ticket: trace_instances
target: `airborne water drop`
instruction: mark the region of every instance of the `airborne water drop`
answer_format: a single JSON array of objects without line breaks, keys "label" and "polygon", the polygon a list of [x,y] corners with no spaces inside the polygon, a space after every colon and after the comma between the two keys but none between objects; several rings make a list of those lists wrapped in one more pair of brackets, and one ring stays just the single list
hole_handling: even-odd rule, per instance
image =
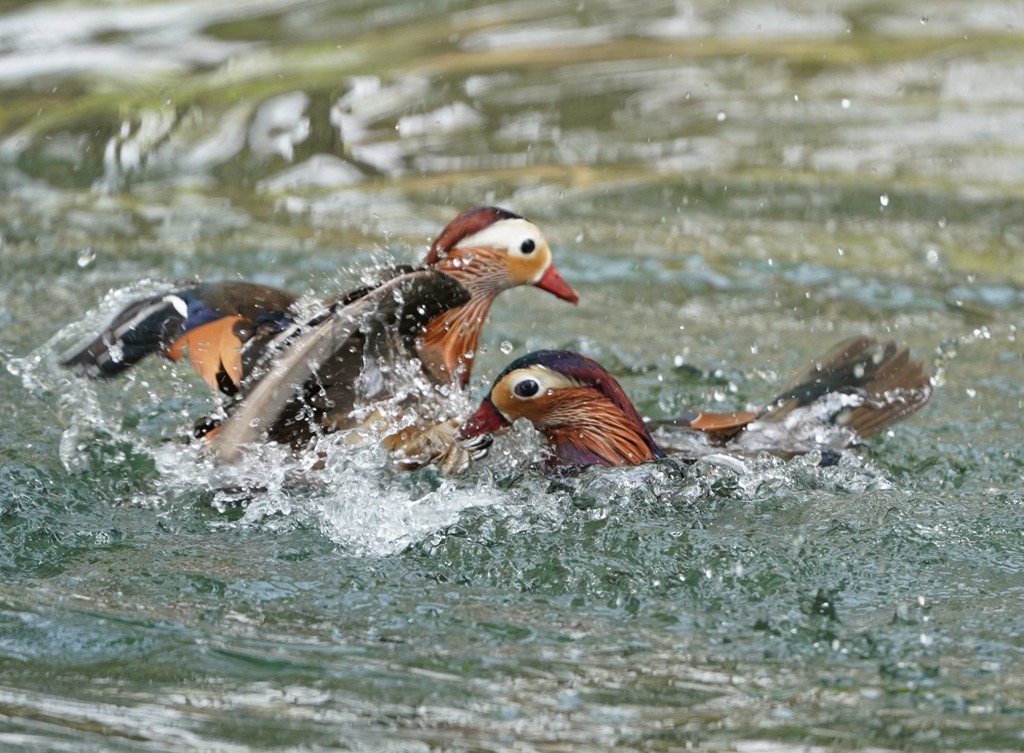
[{"label": "airborne water drop", "polygon": [[95,259],[96,255],[94,251],[91,247],[86,247],[79,251],[77,259],[77,266],[84,269],[92,263]]}]

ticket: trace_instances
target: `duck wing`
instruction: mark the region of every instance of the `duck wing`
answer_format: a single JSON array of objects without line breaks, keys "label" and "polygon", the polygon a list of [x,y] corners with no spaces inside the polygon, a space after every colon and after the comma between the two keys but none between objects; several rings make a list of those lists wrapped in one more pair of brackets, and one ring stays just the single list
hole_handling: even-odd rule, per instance
[{"label": "duck wing", "polygon": [[241,399],[216,431],[210,433],[212,449],[224,460],[231,461],[239,457],[242,446],[257,440],[283,421],[287,423],[303,412],[304,395],[331,387],[321,383],[321,373],[341,382],[352,379],[353,374],[364,375],[367,360],[395,357],[397,351],[412,352],[416,338],[430,320],[450,308],[464,304],[470,296],[465,288],[451,276],[433,269],[420,269],[399,274],[381,285],[366,289],[354,298],[338,300],[327,312],[306,323],[296,324],[280,334],[268,352],[266,371],[247,386]]}]

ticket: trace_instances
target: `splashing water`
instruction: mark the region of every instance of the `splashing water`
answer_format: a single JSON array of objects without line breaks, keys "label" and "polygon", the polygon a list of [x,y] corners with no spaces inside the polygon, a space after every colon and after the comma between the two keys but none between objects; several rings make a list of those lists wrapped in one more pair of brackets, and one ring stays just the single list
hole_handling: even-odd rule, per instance
[{"label": "splashing water", "polygon": [[[274,443],[247,447],[241,460],[229,465],[215,461],[200,442],[187,442],[192,417],[210,412],[218,399],[197,383],[188,366],[171,366],[154,358],[135,368],[119,381],[93,382],[70,375],[58,366],[58,354],[105,324],[111,313],[132,300],[161,291],[160,285],[148,281],[109,293],[95,311],[65,328],[26,358],[11,359],[7,370],[20,378],[25,388],[52,405],[64,427],[59,444],[60,461],[67,471],[78,474],[107,472],[130,465],[151,465],[157,474],[149,488],[123,500],[129,504],[160,509],[181,500],[199,501],[224,514],[241,510],[233,525],[261,528],[313,527],[348,552],[360,556],[393,555],[432,532],[453,524],[464,510],[501,503],[504,494],[493,487],[494,473],[508,472],[523,455],[525,447],[510,445],[501,456],[505,462],[474,470],[457,479],[445,477],[432,467],[409,473],[395,468],[395,456],[380,445],[381,433],[395,433],[424,421],[456,421],[472,409],[468,397],[451,387],[438,387],[425,378],[416,362],[401,362],[376,369],[377,386],[369,392],[389,391],[393,397],[370,404],[355,413],[367,426],[320,438],[314,451],[299,453]],[[408,404],[424,401],[430,409],[410,412]]]},{"label": "splashing water", "polygon": [[[394,397],[371,404],[357,413],[368,425],[319,439],[315,452],[298,453],[273,443],[248,447],[237,464],[218,464],[199,443],[184,443],[191,415],[208,412],[216,399],[197,387],[187,368],[173,369],[157,362],[160,382],[151,388],[146,368],[133,370],[125,381],[97,384],[67,375],[57,366],[56,353],[105,322],[107,314],[142,294],[150,294],[159,288],[149,281],[108,294],[96,312],[66,328],[27,358],[12,360],[8,367],[32,393],[46,397],[65,423],[59,446],[61,463],[70,472],[83,474],[135,464],[150,463],[157,474],[150,487],[126,500],[135,505],[160,508],[182,499],[202,501],[224,516],[218,524],[266,529],[313,528],[344,551],[355,556],[387,556],[428,541],[457,522],[468,510],[496,508],[506,517],[527,505],[543,517],[568,505],[599,512],[613,506],[660,505],[704,506],[723,494],[750,500],[797,483],[821,484],[820,454],[814,452],[789,464],[749,447],[746,459],[719,454],[705,443],[690,449],[698,461],[670,462],[633,469],[593,470],[552,483],[533,469],[545,454],[539,434],[523,422],[497,437],[487,461],[449,478],[432,466],[409,472],[395,467],[395,456],[380,444],[381,435],[411,428],[424,419],[457,422],[472,411],[473,404],[464,393],[429,383],[415,363],[398,363],[376,373]],[[853,456],[844,456],[841,467],[829,472],[839,487],[886,489],[885,477]],[[406,405],[425,400],[434,410],[414,413]],[[944,361],[952,357],[951,346],[943,350]]]}]

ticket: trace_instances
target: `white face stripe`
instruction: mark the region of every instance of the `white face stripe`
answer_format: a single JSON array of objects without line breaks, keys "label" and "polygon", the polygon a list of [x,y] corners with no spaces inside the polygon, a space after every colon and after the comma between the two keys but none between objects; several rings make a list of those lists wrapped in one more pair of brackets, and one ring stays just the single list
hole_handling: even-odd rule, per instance
[{"label": "white face stripe", "polygon": [[169,303],[174,307],[178,314],[184,318],[188,318],[188,307],[186,302],[179,296],[172,294],[167,294],[162,300]]},{"label": "white face stripe", "polygon": [[[508,376],[510,393],[515,397],[521,400],[529,400],[534,397],[541,396],[554,391],[582,386],[579,382],[539,364],[518,370]],[[515,392],[517,386],[527,380],[533,380],[538,384],[539,390],[533,395],[524,397],[519,395]]]},{"label": "white face stripe", "polygon": [[[555,391],[585,386],[575,380],[538,363],[512,372],[501,379],[491,392],[491,401],[496,410],[510,423],[523,415],[526,408],[533,400],[550,396]],[[517,386],[530,379],[537,383],[538,388],[534,394],[527,396],[519,396],[515,391]]]},{"label": "white face stripe", "polygon": [[494,248],[519,253],[523,241],[529,239],[533,240],[538,250],[543,246],[547,245],[543,235],[537,226],[525,219],[516,218],[500,220],[486,227],[482,230],[463,239],[456,244],[455,248]]}]

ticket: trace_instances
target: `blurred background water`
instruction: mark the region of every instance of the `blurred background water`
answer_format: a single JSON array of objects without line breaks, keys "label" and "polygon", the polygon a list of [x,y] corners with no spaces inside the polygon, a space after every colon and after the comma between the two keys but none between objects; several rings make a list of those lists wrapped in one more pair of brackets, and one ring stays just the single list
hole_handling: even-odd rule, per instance
[{"label": "blurred background water", "polygon": [[[1024,298],[1024,10],[1019,1],[640,2],[97,2],[0,3],[0,400],[0,748],[34,751],[364,751],[987,750],[1024,748],[1024,463],[1021,458]],[[572,347],[602,360],[649,416],[692,404],[737,407],[766,398],[790,370],[842,337],[866,331],[908,344],[931,365],[940,387],[928,408],[832,469],[759,459],[741,476],[704,464],[603,472],[552,485],[527,467],[528,432],[502,440],[490,461],[458,479],[395,472],[375,453],[340,458],[316,481],[290,484],[273,452],[241,469],[214,468],[181,440],[190,420],[212,404],[193,374],[152,362],[121,384],[82,384],[58,370],[55,356],[133,296],[185,277],[242,278],[328,295],[383,258],[415,261],[455,212],[488,201],[523,213],[545,229],[564,277],[582,294],[576,309],[530,289],[504,294],[493,310],[472,388],[476,398],[507,359],[538,347]],[[220,488],[254,479],[267,489],[244,510],[227,506]]]}]

